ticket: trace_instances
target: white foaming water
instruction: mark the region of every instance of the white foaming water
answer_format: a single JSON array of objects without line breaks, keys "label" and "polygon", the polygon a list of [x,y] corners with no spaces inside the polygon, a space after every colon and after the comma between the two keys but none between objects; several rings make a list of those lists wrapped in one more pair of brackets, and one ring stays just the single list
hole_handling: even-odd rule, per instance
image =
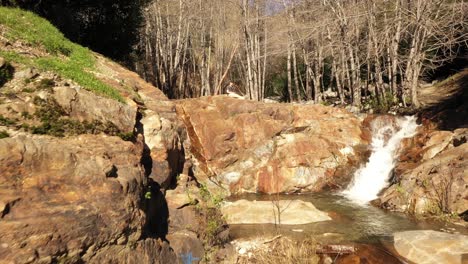
[{"label": "white foaming water", "polygon": [[395,165],[395,160],[400,143],[402,139],[411,137],[416,134],[417,123],[415,116],[409,117],[396,117],[396,122],[389,122],[386,118],[374,120],[371,125],[372,131],[372,153],[366,165],[355,173],[352,181],[346,190],[342,192],[343,195],[353,201],[360,204],[365,204],[374,199],[376,199],[379,192],[388,185],[390,174]]}]

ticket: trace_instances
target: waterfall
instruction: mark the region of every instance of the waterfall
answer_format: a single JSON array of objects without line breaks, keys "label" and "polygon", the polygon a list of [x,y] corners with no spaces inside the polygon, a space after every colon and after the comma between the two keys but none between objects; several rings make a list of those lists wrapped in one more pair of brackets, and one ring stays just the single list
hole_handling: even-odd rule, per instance
[{"label": "waterfall", "polygon": [[402,139],[411,137],[416,134],[417,125],[415,116],[407,117],[396,117],[390,120],[388,116],[376,119],[371,123],[372,135],[372,140],[371,144],[372,152],[368,162],[354,174],[352,181],[346,190],[342,192],[344,196],[357,203],[364,204],[378,197],[378,193],[384,188],[388,186],[388,182],[390,174],[394,167],[398,149]]}]

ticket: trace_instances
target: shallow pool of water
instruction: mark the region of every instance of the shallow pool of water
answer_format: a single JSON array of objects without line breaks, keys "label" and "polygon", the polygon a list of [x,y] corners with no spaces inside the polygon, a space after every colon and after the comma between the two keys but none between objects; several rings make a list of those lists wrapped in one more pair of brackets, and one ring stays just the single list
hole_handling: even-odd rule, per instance
[{"label": "shallow pool of water", "polygon": [[444,223],[431,221],[422,221],[411,218],[403,214],[393,212],[389,212],[370,205],[361,205],[354,203],[346,198],[336,194],[321,193],[317,194],[297,195],[267,195],[249,194],[240,196],[230,197],[229,200],[236,200],[241,199],[262,201],[279,199],[284,200],[298,199],[314,204],[316,208],[329,214],[332,220],[303,225],[297,225],[293,226],[268,224],[256,225],[231,225],[231,234],[234,239],[239,238],[246,238],[265,235],[272,235],[280,233],[284,235],[300,239],[303,238],[312,238],[324,243],[337,243],[346,242],[369,243],[381,243],[386,240],[390,240],[394,232],[409,230],[442,230],[463,233],[468,232],[465,229]]}]

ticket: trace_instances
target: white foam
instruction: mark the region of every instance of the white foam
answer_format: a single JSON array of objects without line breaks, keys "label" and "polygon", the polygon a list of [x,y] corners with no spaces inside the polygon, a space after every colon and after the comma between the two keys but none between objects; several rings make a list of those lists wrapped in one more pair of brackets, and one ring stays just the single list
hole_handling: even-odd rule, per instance
[{"label": "white foam", "polygon": [[400,143],[402,139],[414,136],[416,132],[417,125],[415,116],[409,117],[401,117],[396,119],[396,125],[392,122],[388,123],[376,122],[372,124],[372,152],[367,164],[355,173],[352,181],[348,187],[342,194],[353,201],[361,204],[365,204],[372,200],[376,199],[378,194],[383,188],[387,187],[390,174],[395,165],[395,161]]}]

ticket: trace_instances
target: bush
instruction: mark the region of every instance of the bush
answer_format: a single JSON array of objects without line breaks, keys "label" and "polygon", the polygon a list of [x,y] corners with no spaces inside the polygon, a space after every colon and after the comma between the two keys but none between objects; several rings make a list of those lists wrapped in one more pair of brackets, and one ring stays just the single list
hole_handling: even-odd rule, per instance
[{"label": "bush", "polygon": [[6,131],[2,130],[0,132],[0,139],[7,138],[10,136]]},{"label": "bush", "polygon": [[10,126],[16,124],[16,120],[11,119],[7,118],[2,115],[0,115],[0,125],[3,126]]},{"label": "bush", "polygon": [[5,63],[0,69],[0,87],[2,86],[10,80],[12,79],[14,71],[14,69],[9,62],[5,62]]}]

